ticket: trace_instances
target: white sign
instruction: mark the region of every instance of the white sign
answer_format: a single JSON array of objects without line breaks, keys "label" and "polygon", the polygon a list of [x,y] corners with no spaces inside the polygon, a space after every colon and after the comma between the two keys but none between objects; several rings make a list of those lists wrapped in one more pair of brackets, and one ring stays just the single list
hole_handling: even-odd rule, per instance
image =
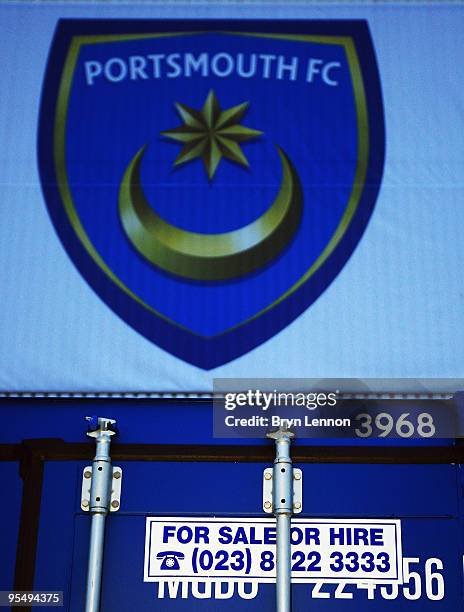
[{"label": "white sign", "polygon": [[[166,579],[185,581],[199,580],[203,582],[213,580],[275,582],[276,525],[274,519],[162,517],[147,517],[146,526],[144,582],[155,582]],[[292,519],[291,540],[292,583],[333,581],[383,583],[402,583],[401,521],[397,520],[343,519]]]}]

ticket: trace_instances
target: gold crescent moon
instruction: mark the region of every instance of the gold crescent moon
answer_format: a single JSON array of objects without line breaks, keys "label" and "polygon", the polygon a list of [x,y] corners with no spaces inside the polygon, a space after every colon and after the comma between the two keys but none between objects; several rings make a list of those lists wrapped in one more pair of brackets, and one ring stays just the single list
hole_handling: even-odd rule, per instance
[{"label": "gold crescent moon", "polygon": [[140,168],[146,144],[134,155],[126,170],[119,190],[119,212],[122,224],[128,239],[138,252],[153,264],[170,273],[193,280],[219,281],[239,277],[256,270],[275,258],[290,241],[300,222],[302,211],[302,191],[298,176],[290,160],[280,147],[276,147],[282,163],[282,180],[279,192],[271,206],[255,221],[237,230],[221,233],[204,234],[187,231],[168,223],[159,216],[148,203],[143,192],[140,179]]}]

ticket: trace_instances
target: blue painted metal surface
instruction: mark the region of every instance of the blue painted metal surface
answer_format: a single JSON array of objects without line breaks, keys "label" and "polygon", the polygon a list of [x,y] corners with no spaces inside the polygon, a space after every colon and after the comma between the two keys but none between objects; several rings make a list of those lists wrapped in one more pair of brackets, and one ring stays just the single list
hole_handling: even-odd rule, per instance
[{"label": "blue painted metal surface", "polygon": [[[376,588],[370,600],[367,589],[346,586],[342,592],[353,599],[339,599],[334,585],[325,585],[318,594],[310,585],[294,585],[293,590],[294,612],[319,611],[341,612],[379,610],[458,612],[463,611],[462,552],[462,512],[456,484],[461,475],[459,466],[451,465],[304,465],[304,515],[315,517],[394,517],[403,519],[403,556],[421,561],[411,564],[411,571],[419,571],[422,595],[417,600],[405,598],[404,589],[416,598],[416,577],[412,576],[400,590],[396,599],[384,599],[392,590]],[[244,600],[236,595],[230,599],[168,598],[159,599],[157,584],[143,582],[145,519],[146,515],[245,516],[261,517],[261,494],[262,464],[123,462],[124,480],[121,511],[108,519],[103,578],[102,612],[122,612],[131,609],[176,612],[195,610],[199,612],[217,610],[274,610],[274,586],[261,584],[256,599]],[[71,462],[46,464],[43,501],[44,510],[41,522],[35,588],[58,588],[65,591],[66,611],[79,612],[83,604],[90,521],[79,509],[79,492],[82,463]],[[425,576],[425,561],[436,557],[444,563],[445,594],[443,600],[431,601],[427,594]]]},{"label": "blue painted metal surface", "polygon": [[[463,611],[464,483],[462,465],[364,465],[308,464],[303,466],[305,516],[324,518],[358,517],[363,518],[393,517],[403,519],[404,556],[421,560],[410,567],[420,575],[422,594],[417,600],[405,598],[404,589],[414,598],[415,575],[400,589],[396,598],[388,599],[390,591],[377,587],[374,592],[348,585],[341,590],[326,584],[320,591],[307,585],[293,585],[294,612],[310,610],[350,611],[379,610],[430,610],[459,612]],[[132,607],[142,610],[165,610],[169,612],[249,609],[274,610],[274,585],[260,584],[257,598],[246,600],[235,595],[230,599],[195,599],[190,589],[187,598],[159,597],[157,583],[143,583],[144,528],[146,515],[221,516],[262,517],[262,471],[267,465],[253,463],[149,462],[121,462],[124,472],[121,511],[109,517],[103,575],[102,612],[124,612]],[[23,400],[3,400],[0,405],[4,425],[0,437],[2,443],[17,443],[26,438],[61,438],[69,442],[83,442],[85,437],[84,415],[89,414],[106,414],[118,420],[120,443],[223,444],[272,444],[266,440],[223,440],[212,437],[212,404],[208,402],[129,400]],[[75,612],[83,610],[90,521],[80,510],[80,490],[83,462],[46,462],[45,469],[34,588],[64,590],[66,611]],[[14,526],[7,534],[5,553],[0,561],[6,569],[6,587],[12,584],[17,521],[19,514],[21,488],[16,465],[9,464],[7,479],[12,488],[16,514],[9,508],[2,509],[2,523]],[[444,563],[445,597],[438,601],[429,600],[425,586],[425,561],[436,557]],[[358,440],[356,444],[400,446],[453,445],[455,440]],[[353,444],[353,440],[298,440],[296,444]]]},{"label": "blue painted metal surface", "polygon": [[[0,399],[0,415],[3,419],[3,426],[0,432],[0,443],[15,443],[28,438],[60,438],[68,442],[82,442],[84,438],[84,416],[91,414],[106,414],[117,420],[119,430],[118,443],[184,444],[245,445],[269,445],[266,439],[225,439],[213,437],[213,405],[211,401],[175,401],[128,399],[91,399],[85,400],[67,399]],[[428,439],[424,440],[414,439],[371,439],[360,440],[299,439],[298,444],[312,446],[316,445],[335,444],[339,446],[357,444],[361,445],[428,446],[454,445],[454,440]],[[410,411],[410,405],[405,401],[404,412]],[[427,400],[421,403],[427,410]]]}]

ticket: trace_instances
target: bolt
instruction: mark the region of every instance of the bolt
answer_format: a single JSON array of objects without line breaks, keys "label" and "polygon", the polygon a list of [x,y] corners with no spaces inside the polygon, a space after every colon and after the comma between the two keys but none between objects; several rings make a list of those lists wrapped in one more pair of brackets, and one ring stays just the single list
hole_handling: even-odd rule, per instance
[{"label": "bolt", "polygon": [[298,481],[299,480],[301,480],[301,473],[297,472],[295,472],[294,475],[294,479]]},{"label": "bolt", "polygon": [[115,479],[120,479],[121,477],[121,473],[120,471],[116,471],[113,476],[114,476]]},{"label": "bolt", "polygon": [[265,475],[265,480],[271,480],[272,478],[272,474],[270,472],[266,472]]},{"label": "bolt", "polygon": [[296,510],[300,510],[301,508],[301,504],[300,502],[296,502],[294,505],[294,509]]},{"label": "bolt", "polygon": [[86,479],[90,479],[92,474],[90,471],[86,471],[85,473],[84,471],[84,476]]},{"label": "bolt", "polygon": [[89,505],[89,501],[87,500],[82,500],[81,505],[83,506],[81,507],[87,508]]},{"label": "bolt", "polygon": [[114,508],[118,508],[120,504],[119,503],[117,500],[115,500],[111,502],[112,507]]},{"label": "bolt", "polygon": [[271,502],[267,501],[264,504],[264,508],[266,509],[270,509],[272,506]]}]

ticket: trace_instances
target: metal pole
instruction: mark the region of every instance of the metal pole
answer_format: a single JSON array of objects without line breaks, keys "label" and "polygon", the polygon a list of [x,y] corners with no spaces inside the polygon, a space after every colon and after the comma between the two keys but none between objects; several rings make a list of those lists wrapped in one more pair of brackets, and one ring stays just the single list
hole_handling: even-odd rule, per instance
[{"label": "metal pole", "polygon": [[273,512],[276,518],[277,541],[276,546],[276,612],[291,612],[291,542],[290,538],[291,518],[293,511],[293,472],[290,454],[291,439],[295,435],[290,431],[282,429],[267,436],[275,440],[276,448],[276,457],[273,468]]},{"label": "metal pole", "polygon": [[[111,437],[115,434],[114,427],[115,421],[110,419],[98,418],[98,429],[88,432],[88,436],[96,439],[96,454],[92,464],[92,476],[90,492],[90,512],[92,516],[88,566],[86,599],[85,612],[99,612],[103,561],[105,526],[106,517],[110,507],[112,478],[112,468],[110,454]],[[86,419],[92,421],[91,416]]]}]

